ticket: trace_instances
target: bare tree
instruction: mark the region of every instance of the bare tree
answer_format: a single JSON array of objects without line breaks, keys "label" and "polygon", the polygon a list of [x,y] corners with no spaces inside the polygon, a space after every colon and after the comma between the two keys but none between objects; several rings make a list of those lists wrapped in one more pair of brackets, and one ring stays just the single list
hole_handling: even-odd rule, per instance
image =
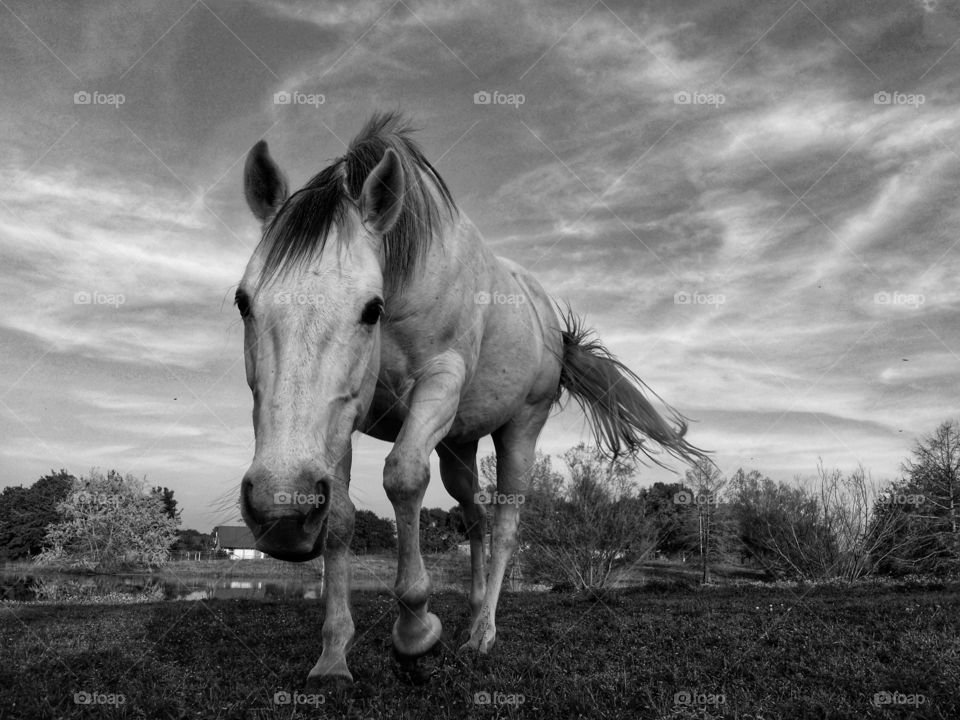
[{"label": "bare tree", "polygon": [[635,560],[646,556],[654,547],[649,528],[644,519],[643,504],[634,483],[636,468],[634,464],[621,461],[610,462],[593,448],[581,444],[564,454],[564,458],[570,472],[570,479],[558,494],[542,494],[526,510],[524,538],[528,546],[526,553],[528,565],[543,578],[565,581],[577,589],[594,591],[607,587],[612,581],[618,564],[628,558]]},{"label": "bare tree", "polygon": [[695,535],[701,564],[701,579],[704,584],[711,582],[711,565],[727,550],[733,527],[728,506],[724,505],[725,496],[728,480],[711,460],[702,457],[686,472],[685,483],[690,489],[678,493],[677,502],[684,504],[689,504],[693,507],[692,526],[688,533]]},{"label": "bare tree", "polygon": [[763,557],[776,572],[810,579],[837,577],[852,581],[870,574],[880,562],[903,547],[905,541],[894,539],[901,520],[897,507],[890,504],[891,490],[879,491],[868,472],[861,465],[846,476],[840,469],[827,470],[820,459],[815,477],[810,481],[797,480],[796,487],[766,483],[761,493],[754,496],[761,506],[752,515],[762,523],[762,531],[753,535]]}]

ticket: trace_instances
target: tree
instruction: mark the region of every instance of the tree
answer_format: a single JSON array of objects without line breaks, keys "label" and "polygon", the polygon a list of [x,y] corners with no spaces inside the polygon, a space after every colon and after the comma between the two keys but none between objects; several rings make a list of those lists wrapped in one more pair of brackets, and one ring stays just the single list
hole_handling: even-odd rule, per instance
[{"label": "tree", "polygon": [[[421,551],[429,553],[440,553],[448,551],[457,545],[464,538],[456,526],[457,517],[452,518],[449,512],[439,508],[421,508],[420,517],[420,537]],[[459,522],[462,526],[462,516]]]},{"label": "tree", "polygon": [[869,473],[861,466],[846,475],[838,469],[827,470],[821,460],[818,464],[816,477],[809,481],[797,480],[797,485],[776,484],[756,471],[735,473],[731,483],[732,507],[737,523],[739,539],[744,552],[755,559],[771,574],[813,579],[834,577],[855,580],[869,574],[902,544],[893,538],[901,520],[891,509],[885,511],[883,499],[890,492],[878,493]]},{"label": "tree", "polygon": [[[533,466],[528,471],[527,486],[524,504],[528,506],[539,498],[552,499],[559,497],[562,492],[564,479],[562,475],[553,469],[551,456],[537,450]],[[482,492],[488,497],[497,492],[496,456],[492,453],[481,458],[479,468]]]},{"label": "tree", "polygon": [[48,524],[60,520],[57,506],[67,495],[75,479],[65,469],[40,477],[30,488],[19,487],[6,487],[0,494],[0,558],[11,560],[29,557],[40,553]]},{"label": "tree", "polygon": [[646,556],[654,547],[644,516],[644,506],[633,483],[637,465],[626,461],[610,461],[593,448],[582,443],[563,455],[570,473],[570,481],[560,488],[551,477],[529,508],[525,507],[524,538],[528,547],[524,550],[533,578],[571,584],[576,589],[595,591],[607,587],[612,580],[616,563],[630,558],[636,560]]},{"label": "tree", "polygon": [[361,554],[375,553],[381,551],[392,550],[396,548],[396,537],[394,521],[380,517],[370,510],[358,510],[355,515],[355,523],[354,532],[351,542],[351,549],[354,553]]},{"label": "tree", "polygon": [[670,483],[656,482],[650,487],[641,489],[639,495],[644,508],[644,516],[649,524],[652,537],[657,550],[666,555],[671,556],[681,553],[691,552],[697,550],[697,544],[691,540],[686,531],[692,511],[691,505],[677,503],[677,497],[684,492],[691,492],[681,483]]},{"label": "tree", "polygon": [[164,510],[168,516],[179,524],[181,519],[181,511],[177,509],[177,500],[173,499],[174,491],[164,487],[157,486],[152,489],[152,493],[158,496],[161,500],[164,506]]},{"label": "tree", "polygon": [[942,423],[935,431],[916,442],[912,452],[913,458],[906,461],[902,467],[907,481],[900,487],[906,494],[922,496],[922,501],[914,503],[913,513],[921,519],[925,529],[923,536],[926,540],[922,548],[926,558],[924,562],[925,568],[932,571],[947,571],[960,569],[960,424],[952,419]]},{"label": "tree", "polygon": [[690,505],[693,511],[688,520],[687,537],[696,539],[697,547],[701,565],[701,581],[706,584],[710,582],[711,564],[728,551],[733,533],[733,527],[729,506],[721,503],[725,500],[724,493],[729,482],[715,464],[707,458],[701,458],[685,473],[685,481],[690,490],[680,491],[677,496],[678,504]]},{"label": "tree", "polygon": [[176,521],[169,516],[160,497],[146,490],[144,483],[129,475],[125,477],[114,471],[105,475],[93,469],[88,477],[75,481],[67,498],[57,506],[63,520],[49,526],[42,551],[37,561],[44,564],[63,563],[73,567],[108,572],[126,565],[156,567],[167,563],[170,548],[176,539]]},{"label": "tree", "polygon": [[214,544],[213,535],[206,533],[202,533],[193,529],[177,529],[177,538],[171,550],[174,553],[189,553],[208,552],[214,549]]}]

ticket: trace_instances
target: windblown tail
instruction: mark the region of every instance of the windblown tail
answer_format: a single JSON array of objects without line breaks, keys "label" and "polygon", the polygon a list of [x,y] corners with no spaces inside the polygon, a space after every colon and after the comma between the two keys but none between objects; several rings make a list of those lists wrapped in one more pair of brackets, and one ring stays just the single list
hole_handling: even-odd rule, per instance
[{"label": "windblown tail", "polygon": [[687,428],[686,419],[664,403],[676,428],[658,413],[644,395],[644,390],[661,400],[635,373],[614,357],[573,312],[568,309],[563,315],[565,329],[561,330],[563,342],[563,352],[560,384],[581,406],[593,432],[599,449],[607,455],[636,457],[640,452],[659,465],[663,465],[648,449],[645,438],[651,439],[671,454],[684,461],[692,463],[705,457],[705,452],[689,444],[684,438]]}]

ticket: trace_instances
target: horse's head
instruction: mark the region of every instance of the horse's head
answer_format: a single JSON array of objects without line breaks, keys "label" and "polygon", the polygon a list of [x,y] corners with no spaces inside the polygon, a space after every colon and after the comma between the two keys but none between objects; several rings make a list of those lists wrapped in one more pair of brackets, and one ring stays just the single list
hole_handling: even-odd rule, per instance
[{"label": "horse's head", "polygon": [[245,198],[255,216],[263,223],[263,238],[249,262],[237,292],[236,303],[244,322],[246,378],[254,397],[255,456],[241,484],[241,513],[257,540],[257,548],[276,558],[297,561],[312,559],[322,553],[331,517],[351,511],[347,491],[352,434],[369,409],[379,370],[379,324],[383,306],[382,236],[396,224],[403,203],[404,169],[396,151],[386,149],[363,179],[360,194],[349,193],[349,169],[342,160],[329,167],[288,199],[286,181],[262,141],[249,152],[245,169]]}]

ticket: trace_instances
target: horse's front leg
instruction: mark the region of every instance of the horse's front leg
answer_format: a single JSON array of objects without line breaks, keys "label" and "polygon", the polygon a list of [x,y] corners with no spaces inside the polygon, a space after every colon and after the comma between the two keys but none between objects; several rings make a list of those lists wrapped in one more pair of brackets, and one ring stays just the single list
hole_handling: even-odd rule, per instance
[{"label": "horse's front leg", "polygon": [[329,499],[331,510],[327,520],[326,541],[324,552],[324,585],[325,617],[322,629],[322,654],[308,675],[307,689],[319,689],[327,679],[342,678],[352,682],[352,677],[346,661],[346,651],[354,635],[355,629],[349,604],[351,559],[349,549],[355,523],[355,508],[349,496],[349,486],[351,455],[350,451],[338,464],[338,479],[329,486],[333,497]]},{"label": "horse's front leg", "polygon": [[429,455],[449,430],[456,414],[465,374],[462,358],[451,350],[434,359],[421,375],[411,393],[409,410],[393,448],[386,459],[384,471],[384,488],[395,509],[399,552],[395,591],[399,605],[399,616],[393,627],[392,638],[394,648],[400,660],[412,660],[427,653],[439,640],[442,627],[439,619],[426,609],[431,585],[421,557],[419,532],[421,503],[429,481]]}]

